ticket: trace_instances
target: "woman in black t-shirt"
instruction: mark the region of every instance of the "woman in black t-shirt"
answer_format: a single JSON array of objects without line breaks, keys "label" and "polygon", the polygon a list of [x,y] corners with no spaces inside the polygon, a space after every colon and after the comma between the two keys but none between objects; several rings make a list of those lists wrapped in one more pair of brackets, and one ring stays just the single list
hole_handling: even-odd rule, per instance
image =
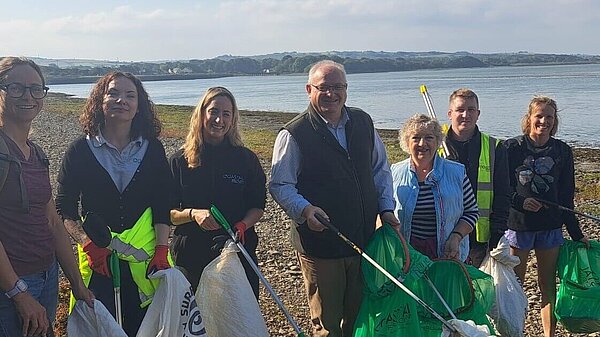
[{"label": "woman in black t-shirt", "polygon": [[[183,147],[170,158],[171,171],[174,177],[173,200],[171,215],[171,221],[176,227],[172,247],[176,265],[182,267],[192,285],[196,290],[203,268],[219,254],[218,249],[211,249],[217,237],[227,234],[210,214],[209,207],[214,204],[231,224],[254,261],[256,262],[256,248],[259,241],[253,226],[262,218],[266,200],[266,178],[257,156],[243,145],[238,127],[239,113],[234,97],[230,91],[222,87],[208,88],[192,114],[189,132]],[[244,258],[240,258],[255,295],[258,300],[258,279]]]}]

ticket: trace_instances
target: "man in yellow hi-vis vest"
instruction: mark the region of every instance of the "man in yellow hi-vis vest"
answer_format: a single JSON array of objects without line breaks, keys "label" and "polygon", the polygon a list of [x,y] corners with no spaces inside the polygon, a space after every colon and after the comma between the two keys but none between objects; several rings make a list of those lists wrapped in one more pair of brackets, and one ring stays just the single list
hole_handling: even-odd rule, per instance
[{"label": "man in yellow hi-vis vest", "polygon": [[500,141],[478,130],[477,122],[480,114],[478,97],[472,90],[461,88],[450,94],[448,116],[451,122],[446,141],[449,152],[448,159],[457,161],[465,165],[468,177],[476,195],[480,216],[475,228],[470,235],[470,251],[468,261],[476,267],[480,266],[488,250],[495,247],[505,230],[510,205],[509,196],[509,182],[507,153],[503,146],[500,146]]}]

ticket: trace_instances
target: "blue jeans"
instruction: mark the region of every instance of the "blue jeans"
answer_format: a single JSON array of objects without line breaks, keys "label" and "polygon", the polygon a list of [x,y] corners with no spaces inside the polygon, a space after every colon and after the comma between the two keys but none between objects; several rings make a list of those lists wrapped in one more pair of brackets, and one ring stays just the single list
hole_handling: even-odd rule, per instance
[{"label": "blue jeans", "polygon": [[[54,321],[58,302],[58,266],[56,260],[47,271],[40,272],[19,277],[28,285],[28,291],[45,309],[50,325],[48,336],[53,336],[51,329]],[[8,299],[2,292],[0,295],[0,337],[13,337],[22,336],[22,323],[12,299]]]}]

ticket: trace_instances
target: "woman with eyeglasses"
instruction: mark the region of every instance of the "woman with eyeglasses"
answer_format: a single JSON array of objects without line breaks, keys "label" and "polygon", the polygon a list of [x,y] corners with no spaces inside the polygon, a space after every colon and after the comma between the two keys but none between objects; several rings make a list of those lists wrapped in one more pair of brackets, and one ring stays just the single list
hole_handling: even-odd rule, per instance
[{"label": "woman with eyeglasses", "polygon": [[[170,174],[164,148],[158,137],[162,128],[154,107],[140,80],[130,73],[110,72],[98,80],[93,88],[80,116],[80,121],[85,135],[72,142],[64,156],[58,179],[57,207],[67,229],[77,243],[81,271],[89,285],[99,299],[122,325],[128,336],[135,337],[158,285],[158,281],[146,277],[157,270],[170,268],[168,257],[169,215],[169,199]],[[118,257],[121,286],[121,297],[115,297],[113,276],[116,269],[112,270],[109,261]],[[105,247],[104,237],[108,236],[109,248]],[[85,217],[84,224],[80,222],[81,214]],[[118,315],[119,299],[122,311]]]},{"label": "woman with eyeglasses", "polygon": [[49,175],[49,162],[43,150],[28,138],[32,122],[41,111],[47,91],[41,70],[33,61],[23,58],[7,57],[0,60],[0,289],[0,337],[23,336],[41,336],[52,335],[52,326],[55,316],[58,299],[58,262],[70,282],[75,297],[86,301],[88,305],[93,306],[93,295],[84,285],[71,249],[71,244],[54,205]]},{"label": "woman with eyeglasses", "polygon": [[[239,131],[239,111],[234,97],[230,91],[221,87],[214,87],[208,89],[192,113],[189,131],[182,148],[169,159],[174,183],[171,216],[171,221],[176,227],[172,247],[176,265],[183,268],[195,291],[204,267],[219,255],[219,249],[211,249],[227,234],[209,213],[209,209],[213,204],[221,211],[233,228],[255,262],[258,239],[254,226],[262,217],[266,199],[266,178],[257,156],[243,145]],[[258,278],[244,259],[240,257],[255,296],[258,300]]]}]

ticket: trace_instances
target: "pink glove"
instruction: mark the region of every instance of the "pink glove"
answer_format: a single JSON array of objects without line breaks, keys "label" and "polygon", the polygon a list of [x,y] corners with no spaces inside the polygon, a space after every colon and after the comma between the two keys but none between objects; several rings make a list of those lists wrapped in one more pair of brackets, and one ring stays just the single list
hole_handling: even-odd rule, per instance
[{"label": "pink glove", "polygon": [[171,266],[168,261],[167,257],[168,253],[168,245],[157,245],[155,248],[155,253],[147,268],[147,275],[151,274],[159,270],[171,268]]},{"label": "pink glove", "polygon": [[244,244],[245,242],[245,232],[248,226],[247,225],[247,224],[242,221],[238,221],[234,226],[238,234],[238,238],[241,243]]},{"label": "pink glove", "polygon": [[109,258],[112,252],[109,248],[102,248],[95,245],[91,240],[82,247],[87,256],[88,264],[92,270],[107,277],[111,277],[111,274],[109,264]]}]

